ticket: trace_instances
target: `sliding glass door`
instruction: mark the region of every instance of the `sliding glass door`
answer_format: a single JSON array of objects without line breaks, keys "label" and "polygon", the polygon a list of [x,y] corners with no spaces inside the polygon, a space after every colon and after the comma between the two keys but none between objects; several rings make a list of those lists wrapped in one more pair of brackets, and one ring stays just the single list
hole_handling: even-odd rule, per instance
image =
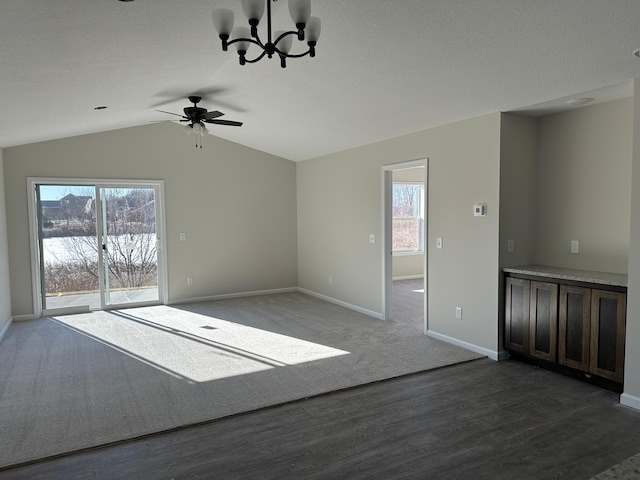
[{"label": "sliding glass door", "polygon": [[151,187],[98,187],[98,194],[100,199],[101,223],[100,233],[104,304],[109,306],[145,302],[159,301],[158,280],[158,268],[155,189]]},{"label": "sliding glass door", "polygon": [[91,184],[34,182],[36,237],[38,290],[39,304],[42,312],[112,308],[127,305],[161,303],[162,262],[159,254],[161,238],[158,219],[161,218],[160,184]]}]

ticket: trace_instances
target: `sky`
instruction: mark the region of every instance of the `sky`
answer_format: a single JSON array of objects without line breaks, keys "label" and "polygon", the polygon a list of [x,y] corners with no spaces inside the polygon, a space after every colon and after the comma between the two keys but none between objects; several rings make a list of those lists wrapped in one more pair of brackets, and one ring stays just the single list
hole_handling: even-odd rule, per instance
[{"label": "sky", "polygon": [[40,185],[40,192],[41,200],[58,200],[70,193],[80,196],[82,195],[87,196],[95,196],[95,189],[93,186],[63,185]]}]

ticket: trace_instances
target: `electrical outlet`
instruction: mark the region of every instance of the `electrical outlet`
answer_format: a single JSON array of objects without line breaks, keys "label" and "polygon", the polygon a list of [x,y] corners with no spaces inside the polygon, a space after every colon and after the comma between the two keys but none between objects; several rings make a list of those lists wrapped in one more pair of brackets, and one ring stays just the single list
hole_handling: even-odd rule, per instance
[{"label": "electrical outlet", "polygon": [[515,250],[514,241],[513,239],[508,239],[507,242],[507,253],[514,253]]},{"label": "electrical outlet", "polygon": [[180,233],[179,236],[180,241],[186,241],[186,233]]}]

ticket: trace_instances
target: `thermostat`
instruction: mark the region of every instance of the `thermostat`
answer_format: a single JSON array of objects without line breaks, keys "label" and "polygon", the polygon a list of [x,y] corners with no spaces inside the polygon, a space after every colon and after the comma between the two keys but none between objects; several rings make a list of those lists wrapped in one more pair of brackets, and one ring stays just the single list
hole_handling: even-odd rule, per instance
[{"label": "thermostat", "polygon": [[481,204],[475,204],[474,207],[474,216],[477,216],[482,217],[486,216],[487,207],[485,203]]}]

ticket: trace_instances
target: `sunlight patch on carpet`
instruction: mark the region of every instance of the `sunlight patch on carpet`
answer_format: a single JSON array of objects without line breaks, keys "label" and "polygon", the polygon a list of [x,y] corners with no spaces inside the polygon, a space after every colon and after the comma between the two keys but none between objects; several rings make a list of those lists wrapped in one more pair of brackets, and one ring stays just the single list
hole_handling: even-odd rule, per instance
[{"label": "sunlight patch on carpet", "polygon": [[206,382],[228,377],[248,374],[276,368],[317,361],[351,353],[346,351],[221,319],[165,307],[158,307],[147,314],[141,313],[132,314],[121,311],[108,311],[51,318],[57,322],[164,372],[191,382]]}]

